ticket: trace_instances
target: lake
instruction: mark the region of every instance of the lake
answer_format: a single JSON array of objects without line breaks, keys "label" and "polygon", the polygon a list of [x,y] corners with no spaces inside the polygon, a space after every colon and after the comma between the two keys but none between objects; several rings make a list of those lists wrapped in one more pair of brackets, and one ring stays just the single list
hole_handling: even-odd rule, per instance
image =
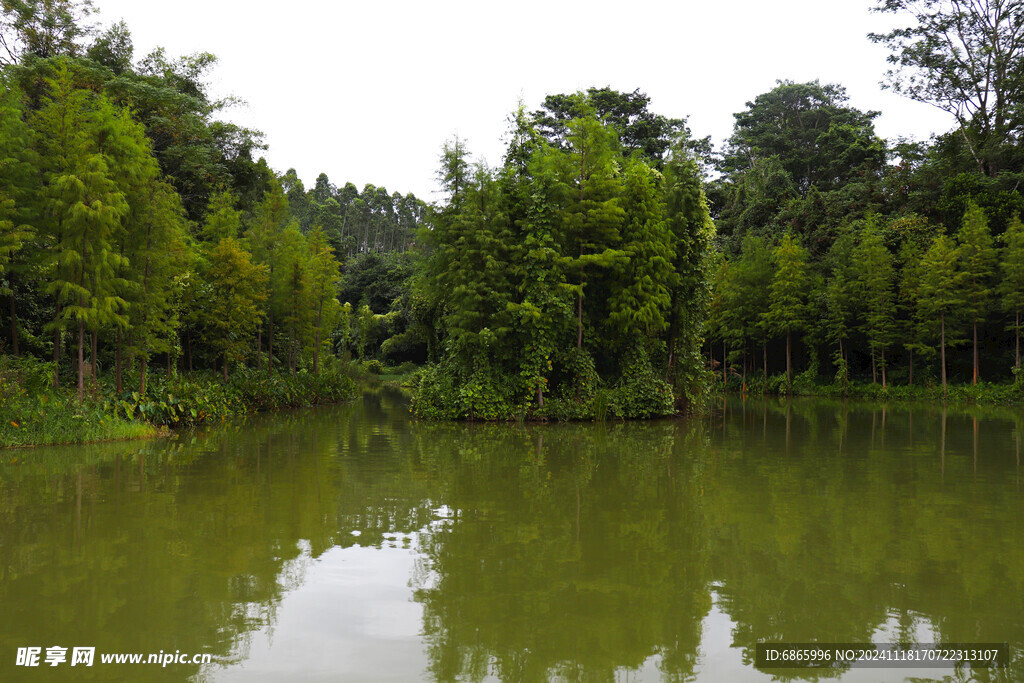
[{"label": "lake", "polygon": [[[808,400],[726,400],[705,417],[622,424],[439,424],[414,421],[402,395],[382,388],[349,405],[255,417],[203,432],[150,441],[0,452],[0,680],[393,681],[599,681],[940,680],[1024,680],[1024,490],[1020,456],[1024,410]],[[873,669],[793,672],[754,668],[755,644],[763,642],[1008,642],[1012,660],[1007,670]],[[102,663],[101,654],[188,657],[168,664]],[[94,666],[70,665],[75,647],[94,648]],[[19,666],[17,660],[31,647],[39,647],[38,667]],[[67,648],[66,660],[47,665],[48,648]]]}]

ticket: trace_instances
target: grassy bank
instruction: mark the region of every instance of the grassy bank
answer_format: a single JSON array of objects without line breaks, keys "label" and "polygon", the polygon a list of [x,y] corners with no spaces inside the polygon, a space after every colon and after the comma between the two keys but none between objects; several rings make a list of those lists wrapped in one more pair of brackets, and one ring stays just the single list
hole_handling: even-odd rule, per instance
[{"label": "grassy bank", "polygon": [[[145,392],[130,388],[117,392],[111,377],[88,383],[86,400],[79,402],[72,387],[51,387],[52,364],[29,359],[0,356],[0,448],[50,444],[74,444],[98,441],[148,437],[170,428],[190,427],[252,412],[335,403],[355,397],[356,385],[341,365],[314,375],[303,371],[295,374],[260,372],[244,369],[237,370],[226,383],[213,373],[194,373],[169,377],[150,373]],[[139,378],[127,374],[123,379],[123,387],[137,387]]]},{"label": "grassy bank", "polygon": [[715,392],[742,393],[759,396],[773,395],[814,396],[836,398],[854,398],[870,400],[896,400],[957,403],[980,405],[1024,405],[1024,382],[995,383],[980,381],[976,384],[948,384],[944,393],[942,385],[932,380],[912,385],[904,384],[888,384],[885,388],[879,383],[856,381],[839,381],[827,382],[807,372],[795,376],[791,385],[787,383],[785,374],[771,375],[766,379],[761,375],[748,377],[745,384],[742,377],[730,375],[724,384],[720,373],[713,387]]}]

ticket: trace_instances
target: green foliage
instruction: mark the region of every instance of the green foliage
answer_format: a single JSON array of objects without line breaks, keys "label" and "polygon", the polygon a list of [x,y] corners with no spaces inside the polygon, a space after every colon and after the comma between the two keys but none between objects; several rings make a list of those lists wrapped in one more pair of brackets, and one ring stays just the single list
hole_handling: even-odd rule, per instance
[{"label": "green foliage", "polygon": [[883,384],[885,384],[885,351],[892,343],[896,334],[895,315],[896,310],[894,285],[895,275],[892,256],[883,243],[881,233],[870,223],[861,233],[859,244],[852,254],[859,272],[856,282],[855,290],[864,311],[864,323],[863,327],[873,354],[877,351],[881,352],[880,365],[882,369]]},{"label": "green foliage", "polygon": [[625,360],[623,370],[620,378],[613,387],[606,400],[607,414],[621,418],[645,418],[666,416],[674,413],[674,397],[671,386],[662,378],[658,376],[641,346]]},{"label": "green foliage", "polygon": [[227,376],[227,362],[244,362],[250,347],[249,341],[255,331],[259,316],[259,305],[265,298],[266,267],[252,262],[250,254],[233,238],[223,238],[210,253],[209,264],[205,277],[211,288],[211,297],[205,309],[204,323],[208,336],[208,342],[225,359],[224,375]]},{"label": "green foliage", "polygon": [[[440,339],[427,344],[445,350],[437,365],[422,374],[414,409],[418,415],[435,418],[506,419],[512,416],[584,420],[604,416],[648,417],[665,413],[663,388],[670,385],[674,408],[685,411],[698,406],[706,383],[699,348],[708,295],[706,263],[713,231],[695,163],[676,148],[662,173],[640,159],[624,161],[617,147],[615,126],[598,118],[588,98],[581,93],[571,101],[581,114],[565,121],[557,146],[549,145],[521,109],[516,115],[503,169],[463,168],[465,149],[459,145],[446,146],[441,172],[450,198],[430,215],[431,229],[420,232],[425,258],[413,290],[424,304],[422,322]],[[629,360],[638,345],[645,362]]]}]

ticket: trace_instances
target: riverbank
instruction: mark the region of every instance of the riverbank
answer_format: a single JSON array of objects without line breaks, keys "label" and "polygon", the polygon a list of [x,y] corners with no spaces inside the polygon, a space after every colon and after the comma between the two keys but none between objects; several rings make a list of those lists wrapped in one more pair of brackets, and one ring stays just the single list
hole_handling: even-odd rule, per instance
[{"label": "riverbank", "polygon": [[976,384],[948,384],[944,392],[941,384],[931,382],[913,385],[889,384],[884,387],[879,383],[864,382],[830,383],[821,382],[804,374],[794,377],[792,384],[788,385],[784,374],[769,376],[766,381],[763,376],[747,378],[746,383],[740,376],[730,376],[724,386],[720,374],[712,390],[718,393],[743,394],[754,396],[805,396],[835,398],[850,398],[870,400],[885,400],[916,401],[936,403],[957,403],[981,405],[1024,405],[1024,383],[995,383],[980,381]]},{"label": "riverbank", "polygon": [[120,393],[109,376],[87,383],[86,399],[79,402],[72,387],[52,388],[52,364],[31,359],[2,357],[0,361],[0,448],[84,443],[152,437],[170,429],[196,426],[248,413],[288,408],[308,407],[353,399],[357,392],[356,384],[341,366],[325,370],[316,375],[302,371],[294,374],[239,369],[225,383],[214,373],[198,372],[167,377],[158,373],[150,373],[144,393],[137,391],[138,377],[125,374]]}]

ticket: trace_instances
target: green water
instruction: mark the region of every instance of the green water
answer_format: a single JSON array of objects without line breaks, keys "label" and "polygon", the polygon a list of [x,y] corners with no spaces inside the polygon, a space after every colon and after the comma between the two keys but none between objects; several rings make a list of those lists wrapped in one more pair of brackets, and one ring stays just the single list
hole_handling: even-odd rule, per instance
[{"label": "green water", "polygon": [[[1018,435],[1024,433],[1024,411],[810,401],[729,403],[707,418],[630,424],[529,426],[415,423],[403,398],[383,391],[346,406],[261,417],[193,437],[62,449],[0,451],[0,680],[418,681],[671,680],[743,681],[802,678],[753,668],[754,644],[763,641],[953,641],[1010,643],[1014,661],[1008,671],[880,669],[840,671],[842,680],[1024,680],[1024,491]],[[16,667],[18,647],[56,646],[95,646],[94,666]],[[160,653],[210,653],[211,664],[101,664],[100,653]]]}]

